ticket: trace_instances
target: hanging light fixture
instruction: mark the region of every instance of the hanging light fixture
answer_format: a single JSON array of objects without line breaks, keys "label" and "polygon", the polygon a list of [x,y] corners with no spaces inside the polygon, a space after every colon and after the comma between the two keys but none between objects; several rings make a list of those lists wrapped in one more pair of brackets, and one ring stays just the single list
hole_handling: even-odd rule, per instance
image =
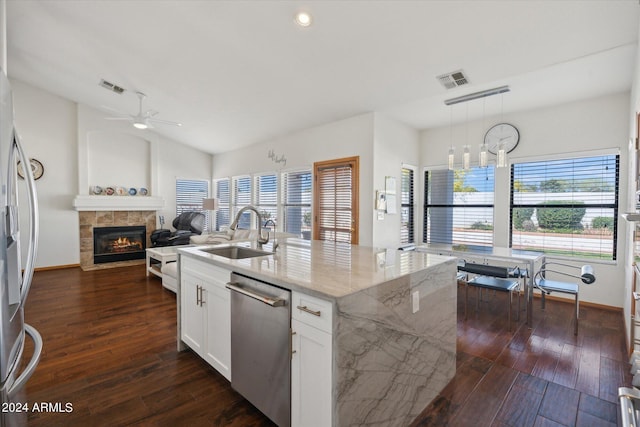
[{"label": "hanging light fixture", "polygon": [[470,167],[470,155],[469,146],[467,145],[464,146],[463,157],[463,169],[468,170]]},{"label": "hanging light fixture", "polygon": [[464,145],[463,150],[463,169],[468,170],[470,167],[470,154],[468,142],[468,117],[469,105],[467,102],[466,108],[466,112],[465,135],[465,139],[466,145]]},{"label": "hanging light fixture", "polygon": [[[507,152],[502,136],[498,145],[496,165],[499,168],[503,168],[508,166]],[[504,99],[501,93],[501,124],[503,121],[503,110],[504,112],[503,103]],[[501,128],[501,132],[503,132],[504,128]]]},{"label": "hanging light fixture", "polygon": [[[488,148],[486,142],[483,140],[482,144],[480,145],[479,152],[479,166],[483,168],[487,167],[488,164],[487,160]],[[483,127],[481,128],[485,129],[485,117],[486,103],[486,99],[483,99],[483,117],[482,121]]]},{"label": "hanging light fixture", "polygon": [[[455,150],[452,141],[452,111],[451,106],[455,104],[501,94],[501,120],[503,113],[503,94],[510,91],[510,87],[506,85],[450,99],[444,101],[445,105],[450,106],[450,147],[448,153],[448,169],[453,170],[455,166]],[[467,113],[466,134],[467,138],[463,153],[462,164],[464,169],[470,169],[470,152],[468,142],[468,104],[467,107]],[[508,163],[506,147],[501,143],[498,148],[497,157],[497,167],[507,167]],[[488,163],[488,156],[489,150],[485,141],[479,147],[479,161],[478,163],[480,167],[487,167]],[[486,101],[485,99],[483,106],[483,129],[484,127]]]},{"label": "hanging light fixture", "polygon": [[448,168],[449,170],[453,170],[455,165],[455,152],[454,148],[452,144],[452,107],[450,107],[450,130],[449,128],[450,134],[450,146],[448,154]]}]

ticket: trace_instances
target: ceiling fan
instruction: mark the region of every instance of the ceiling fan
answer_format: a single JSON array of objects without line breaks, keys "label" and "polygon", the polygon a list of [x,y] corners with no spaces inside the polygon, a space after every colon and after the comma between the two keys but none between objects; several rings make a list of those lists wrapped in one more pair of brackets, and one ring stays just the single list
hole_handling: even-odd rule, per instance
[{"label": "ceiling fan", "polygon": [[107,117],[106,120],[127,120],[131,121],[134,127],[138,129],[143,129],[152,128],[155,123],[177,126],[182,126],[182,123],[164,120],[155,118],[158,112],[153,110],[148,110],[143,113],[143,101],[146,96],[144,93],[137,91],[136,94],[139,99],[139,112],[135,115],[120,112],[113,110],[116,114],[122,115],[122,117]]}]

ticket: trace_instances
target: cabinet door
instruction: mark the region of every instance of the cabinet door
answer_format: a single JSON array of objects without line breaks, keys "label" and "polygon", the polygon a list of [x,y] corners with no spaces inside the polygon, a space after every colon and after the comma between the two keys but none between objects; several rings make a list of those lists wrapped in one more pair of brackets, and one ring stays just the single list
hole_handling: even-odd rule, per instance
[{"label": "cabinet door", "polygon": [[208,283],[206,287],[205,307],[206,311],[206,346],[204,355],[204,359],[231,382],[231,341],[230,312],[230,291],[221,283],[214,282]]},{"label": "cabinet door", "polygon": [[292,338],[293,350],[295,351],[292,356],[292,403],[292,427],[323,427],[332,425],[332,395],[331,391],[332,377],[332,335],[292,318],[292,329],[295,333]]},{"label": "cabinet door", "polygon": [[190,275],[182,273],[181,282],[181,335],[182,341],[198,354],[202,356],[204,335],[204,321],[203,310],[198,302],[201,297],[199,288],[203,285],[202,281]]}]

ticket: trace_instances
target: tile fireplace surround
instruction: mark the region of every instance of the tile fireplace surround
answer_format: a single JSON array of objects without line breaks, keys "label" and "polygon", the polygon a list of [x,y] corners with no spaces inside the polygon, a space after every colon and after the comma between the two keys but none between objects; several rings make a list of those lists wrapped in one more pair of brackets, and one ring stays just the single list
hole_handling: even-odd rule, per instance
[{"label": "tile fireplace surround", "polygon": [[150,236],[152,232],[156,227],[156,211],[143,211],[138,210],[134,211],[79,211],[80,240],[80,266],[84,271],[109,268],[131,265],[144,264],[146,259],[97,264],[94,264],[93,257],[93,227],[99,227],[122,226],[146,226],[146,247],[150,247]]}]

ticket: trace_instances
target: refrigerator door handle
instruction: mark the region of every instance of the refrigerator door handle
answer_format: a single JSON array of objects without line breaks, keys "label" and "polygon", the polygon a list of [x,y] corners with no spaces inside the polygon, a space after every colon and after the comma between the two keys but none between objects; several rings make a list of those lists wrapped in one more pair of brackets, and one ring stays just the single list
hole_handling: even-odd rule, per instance
[{"label": "refrigerator door handle", "polygon": [[39,213],[35,187],[35,182],[29,160],[22,147],[19,136],[14,128],[15,144],[24,172],[28,196],[29,212],[29,244],[27,256],[25,264],[21,294],[21,304],[24,305],[30,288],[35,267],[35,256],[37,252],[39,229]]},{"label": "refrigerator door handle", "polygon": [[35,371],[41,356],[43,345],[43,341],[38,331],[30,325],[26,324],[24,326],[26,334],[30,336],[34,342],[34,349],[32,357],[25,369],[15,381],[7,392],[9,398],[13,397],[24,385],[30,378]]}]

